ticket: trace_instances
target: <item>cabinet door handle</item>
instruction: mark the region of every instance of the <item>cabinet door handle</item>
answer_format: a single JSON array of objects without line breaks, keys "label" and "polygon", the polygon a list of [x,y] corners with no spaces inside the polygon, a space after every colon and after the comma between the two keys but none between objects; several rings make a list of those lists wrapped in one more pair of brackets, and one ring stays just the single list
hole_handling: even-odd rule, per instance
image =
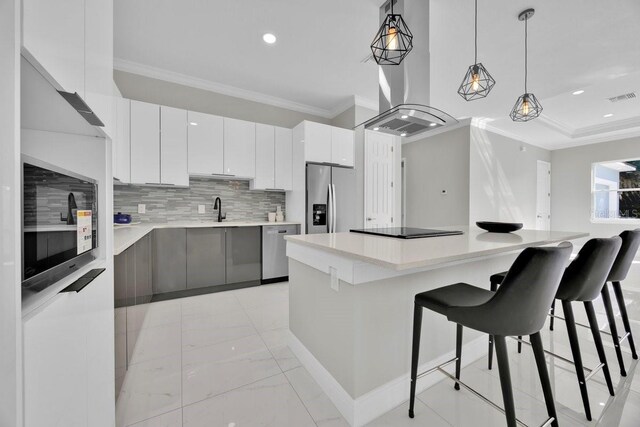
[{"label": "cabinet door handle", "polygon": [[90,271],[84,275],[67,287],[62,290],[61,293],[74,292],[78,293],[84,289],[88,285],[98,276],[106,270],[103,268],[101,269],[94,269]]}]

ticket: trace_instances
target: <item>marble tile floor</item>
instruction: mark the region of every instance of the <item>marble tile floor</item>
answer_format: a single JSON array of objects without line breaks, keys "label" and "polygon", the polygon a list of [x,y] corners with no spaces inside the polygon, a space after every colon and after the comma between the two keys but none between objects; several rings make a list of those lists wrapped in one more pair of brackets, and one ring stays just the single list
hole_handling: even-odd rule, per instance
[{"label": "marble tile floor", "polygon": [[[146,316],[140,326],[141,332],[116,405],[117,427],[243,427],[247,426],[300,427],[327,427],[348,426],[338,411],[286,345],[288,322],[288,284],[284,283],[148,304]],[[615,399],[609,396],[602,374],[598,373],[588,384],[593,419],[590,423],[585,418],[575,374],[571,365],[548,357],[548,363],[561,426],[640,426],[640,370],[623,343],[628,376],[621,378],[610,337],[603,335],[616,393]],[[455,391],[450,380],[444,380],[418,395],[415,419],[408,418],[406,402],[371,422],[368,427],[463,426],[481,427],[505,425],[504,416],[464,390]],[[532,353],[526,345],[520,355],[513,340],[509,345],[511,371],[518,417],[530,426],[540,425],[547,416]],[[500,405],[502,401],[497,366],[489,371],[484,357],[462,369],[462,380]],[[566,327],[558,320],[554,332],[543,331],[544,347],[570,358]],[[625,294],[632,325],[640,342],[640,290],[626,287]],[[586,366],[597,366],[597,359],[590,332],[579,327],[581,349]],[[599,301],[595,306],[603,329],[608,331],[602,306]],[[574,310],[578,321],[585,321],[584,310],[576,304]]]}]

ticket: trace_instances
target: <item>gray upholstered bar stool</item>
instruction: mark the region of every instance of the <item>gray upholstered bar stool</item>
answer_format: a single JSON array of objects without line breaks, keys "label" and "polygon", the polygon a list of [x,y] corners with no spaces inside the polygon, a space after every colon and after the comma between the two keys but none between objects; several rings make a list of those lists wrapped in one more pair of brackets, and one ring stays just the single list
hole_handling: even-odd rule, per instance
[{"label": "gray upholstered bar stool", "polygon": [[638,359],[633,338],[620,282],[626,279],[628,273],[640,245],[640,229],[628,230],[621,233],[622,245],[607,279],[607,282],[611,282],[617,301],[625,330],[625,335],[621,337],[618,336],[617,328],[607,283],[602,290],[602,297],[607,316],[611,334],[620,368],[621,375],[626,377],[626,370],[624,364],[620,343],[627,339],[631,350],[633,359]]},{"label": "gray upholstered bar stool", "polygon": [[[574,364],[587,420],[592,420],[586,382],[602,368],[610,395],[614,396],[614,391],[594,307],[592,302],[600,295],[606,279],[609,275],[615,260],[619,252],[622,241],[620,237],[615,236],[611,238],[598,238],[589,240],[581,249],[575,258],[566,269],[562,277],[555,299],[560,300],[562,304],[573,360],[569,360],[550,352],[544,351],[548,354]],[[571,302],[583,302],[599,359],[600,364],[593,369],[585,368],[582,361],[575,319]],[[520,352],[522,343],[527,343],[518,337],[518,352]],[[504,274],[499,273],[493,276],[501,276],[504,280]]]},{"label": "gray upholstered bar stool", "polygon": [[[527,248],[518,256],[508,272],[500,288],[495,292],[462,283],[452,285],[417,294],[415,298],[409,416],[413,419],[417,378],[438,370],[456,381],[456,390],[462,386],[485,400],[505,414],[508,427],[515,427],[520,422],[516,417],[506,344],[506,336],[530,335],[539,374],[543,390],[549,418],[543,425],[558,426],[556,412],[539,331],[543,327],[549,307],[557,291],[563,271],[572,251],[572,243],[565,242],[556,247]],[[504,406],[504,410],[482,396],[460,380],[462,339],[463,326],[493,335],[495,340]],[[448,320],[457,323],[456,358],[418,375],[418,367],[423,308],[448,316]],[[456,362],[455,377],[443,369],[446,365]]]}]

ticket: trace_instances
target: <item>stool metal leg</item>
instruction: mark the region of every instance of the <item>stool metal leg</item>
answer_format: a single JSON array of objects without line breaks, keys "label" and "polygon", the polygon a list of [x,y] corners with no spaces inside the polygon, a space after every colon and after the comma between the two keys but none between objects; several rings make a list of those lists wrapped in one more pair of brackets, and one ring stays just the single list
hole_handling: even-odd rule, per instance
[{"label": "stool metal leg", "polygon": [[571,349],[583,402],[586,418],[590,421],[592,420],[586,382],[582,360],[579,345],[575,321],[570,301],[562,301],[563,310],[565,315],[565,321],[570,342]]},{"label": "stool metal leg", "polygon": [[[488,369],[490,370],[492,369],[493,353],[494,341],[494,337],[491,335],[489,335],[488,359]],[[498,284],[492,281],[491,280],[490,287],[491,292],[495,292],[497,289]]]},{"label": "stool metal leg", "polygon": [[611,377],[607,362],[606,357],[594,308],[592,301],[585,301],[584,304],[594,341],[600,361],[603,365],[603,371],[609,392],[611,396],[615,395]]},{"label": "stool metal leg", "polygon": [[551,313],[550,324],[550,331],[553,331],[554,329],[555,310],[555,308],[556,300],[554,299],[552,303],[551,310],[550,315]]},{"label": "stool metal leg", "polygon": [[628,334],[628,341],[632,354],[633,359],[638,359],[632,334],[629,320],[624,299],[620,282],[612,282],[613,289],[618,303],[625,330]]},{"label": "stool metal leg", "polygon": [[517,423],[516,418],[515,409],[509,365],[507,348],[505,336],[494,336],[496,348],[496,354],[498,362],[499,373],[502,392],[506,419],[507,419],[507,427],[516,427]]},{"label": "stool metal leg", "polygon": [[521,353],[522,351],[522,336],[518,336],[518,340],[517,349],[518,353]]},{"label": "stool metal leg", "polygon": [[[463,327],[461,324],[457,324],[456,341],[456,355],[457,361],[456,359],[455,373],[456,379],[460,379],[461,363],[462,340],[463,336]],[[457,381],[454,386],[455,390],[460,390],[460,385]]]},{"label": "stool metal leg", "polygon": [[415,303],[414,308],[413,340],[412,347],[411,379],[410,390],[410,400],[409,417],[414,419],[414,408],[417,377],[417,373],[419,358],[420,341],[422,321],[422,314],[423,308]]},{"label": "stool metal leg", "polygon": [[541,383],[549,418],[553,417],[554,421],[552,423],[552,427],[558,427],[558,423],[554,400],[546,363],[542,341],[539,331],[538,333],[529,336],[532,346]]},{"label": "stool metal leg", "polygon": [[601,292],[602,298],[607,316],[610,330],[620,369],[621,376],[626,377],[626,371],[625,367],[618,334],[617,329],[614,312],[612,306],[609,291],[606,282]]}]

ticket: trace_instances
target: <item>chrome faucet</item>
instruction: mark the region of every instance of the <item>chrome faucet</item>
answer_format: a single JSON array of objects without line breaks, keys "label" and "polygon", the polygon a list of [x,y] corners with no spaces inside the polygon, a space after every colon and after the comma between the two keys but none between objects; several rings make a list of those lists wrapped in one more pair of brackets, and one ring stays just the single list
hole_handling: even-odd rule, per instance
[{"label": "chrome faucet", "polygon": [[214,210],[218,209],[218,213],[217,222],[222,222],[222,220],[226,218],[226,217],[227,216],[222,214],[222,203],[220,197],[216,197],[214,202],[214,206],[213,208]]}]

